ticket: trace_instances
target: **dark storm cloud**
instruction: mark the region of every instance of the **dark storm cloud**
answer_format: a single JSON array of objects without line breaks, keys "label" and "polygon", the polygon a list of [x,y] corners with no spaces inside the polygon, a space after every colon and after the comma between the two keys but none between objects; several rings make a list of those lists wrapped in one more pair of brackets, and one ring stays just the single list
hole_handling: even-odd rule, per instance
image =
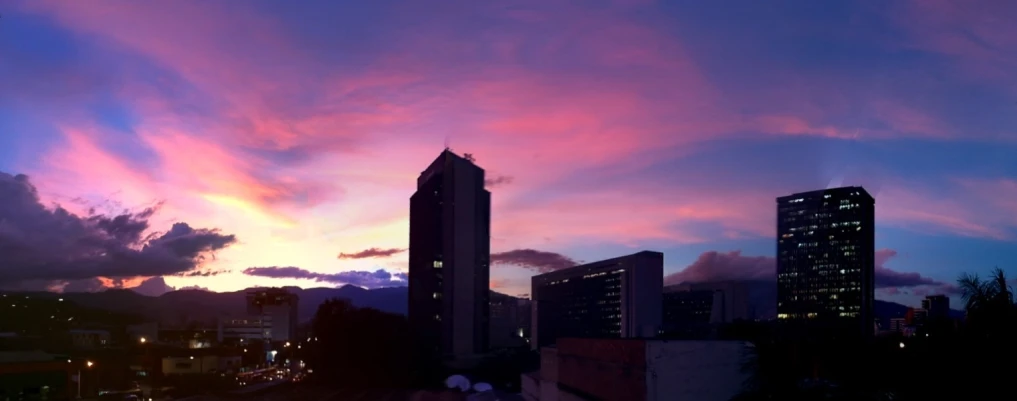
[{"label": "dark storm cloud", "polygon": [[[703,253],[691,264],[681,271],[665,276],[664,283],[668,285],[686,282],[694,283],[733,280],[776,280],[776,258],[765,256],[743,256],[740,251],[725,252],[709,251]],[[893,288],[892,293],[896,293],[899,288],[927,287],[920,292],[953,292],[953,287],[949,284],[932,279],[915,272],[898,272],[883,266],[887,261],[896,256],[897,252],[891,249],[883,249],[875,252],[875,277],[876,287],[882,289]]]},{"label": "dark storm cloud", "polygon": [[160,276],[155,277],[151,277],[141,282],[138,286],[130,288],[132,290],[143,295],[156,297],[175,290],[175,288],[166,284],[165,279]]},{"label": "dark storm cloud", "polygon": [[530,269],[544,273],[574,266],[578,263],[570,258],[560,254],[552,252],[541,251],[530,249],[518,249],[509,251],[491,254],[491,264],[499,264],[512,265]]},{"label": "dark storm cloud", "polygon": [[25,174],[14,176],[0,171],[0,264],[4,272],[0,275],[1,282],[17,282],[33,280],[68,281],[106,277],[162,276],[189,272],[196,268],[207,255],[233,244],[237,239],[232,235],[225,235],[214,229],[196,229],[185,223],[175,223],[168,232],[145,235],[149,228],[149,220],[156,211],[155,207],[136,212],[126,211],[113,216],[91,212],[86,216],[78,216],[58,206],[48,208],[41,203],[36,189]]},{"label": "dark storm cloud", "polygon": [[378,248],[370,248],[365,250],[349,254],[345,253],[341,253],[338,255],[338,259],[355,259],[378,258],[391,256],[398,253],[404,252],[407,249],[393,248],[386,249]]},{"label": "dark storm cloud", "polygon": [[253,267],[245,269],[242,273],[253,276],[276,278],[284,278],[307,279],[334,284],[349,284],[371,289],[375,288],[407,286],[407,273],[399,273],[393,274],[383,269],[379,269],[373,272],[367,271],[350,271],[330,274],[318,273],[292,266],[290,267]]},{"label": "dark storm cloud", "polygon": [[503,185],[510,184],[514,181],[514,178],[510,176],[504,176],[498,175],[500,176],[496,176],[489,178],[485,178],[485,187],[490,188]]}]

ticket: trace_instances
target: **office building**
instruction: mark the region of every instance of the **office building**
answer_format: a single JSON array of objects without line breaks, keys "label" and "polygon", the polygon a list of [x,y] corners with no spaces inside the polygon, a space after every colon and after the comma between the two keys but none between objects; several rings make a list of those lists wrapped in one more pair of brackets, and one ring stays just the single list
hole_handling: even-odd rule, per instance
[{"label": "office building", "polygon": [[517,298],[492,291],[490,303],[490,323],[489,346],[492,350],[500,348],[516,348],[526,345],[529,338],[530,300]]},{"label": "office building", "polygon": [[423,352],[459,359],[482,354],[488,349],[489,322],[490,194],[484,187],[485,171],[475,164],[471,155],[467,154],[461,157],[446,148],[417,179],[417,190],[410,199],[409,286],[408,316],[419,346]]},{"label": "office building", "polygon": [[561,337],[600,338],[654,337],[661,326],[662,311],[663,253],[643,251],[635,254],[582,265],[534,276],[531,280],[532,290],[531,348],[535,349],[555,343],[556,339]]},{"label": "office building", "polygon": [[295,341],[298,321],[298,296],[282,288],[259,288],[250,290],[246,294],[247,311],[250,321],[256,321],[262,325],[264,339],[270,342],[282,342]]},{"label": "office building", "polygon": [[860,334],[866,337],[873,335],[875,323],[873,312],[874,292],[874,199],[862,187],[844,187],[796,194],[777,198],[777,304],[778,319],[790,326],[798,326],[797,334],[813,334],[817,332],[800,330],[806,327],[826,329],[830,335],[842,336]]},{"label": "office building", "polygon": [[922,300],[922,309],[924,309],[929,319],[945,319],[949,318],[950,302],[949,298],[945,295],[931,295]]},{"label": "office building", "polygon": [[254,344],[262,342],[271,337],[272,327],[272,320],[271,316],[252,316],[248,317],[233,318],[231,317],[221,317],[218,321],[217,342],[221,344],[237,345],[246,344]]},{"label": "office building", "polygon": [[723,305],[722,293],[710,290],[691,290],[683,288],[679,285],[665,287],[662,296],[662,324],[660,332],[662,337],[671,338],[704,338],[709,334],[712,317],[716,315],[714,311],[715,305]]}]

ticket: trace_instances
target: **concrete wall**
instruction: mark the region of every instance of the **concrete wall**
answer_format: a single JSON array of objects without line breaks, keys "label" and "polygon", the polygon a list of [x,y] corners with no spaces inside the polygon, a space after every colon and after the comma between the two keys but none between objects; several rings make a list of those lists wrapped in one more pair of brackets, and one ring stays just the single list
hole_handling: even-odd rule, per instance
[{"label": "concrete wall", "polygon": [[751,354],[751,348],[748,343],[733,341],[648,341],[646,345],[646,370],[647,401],[686,400],[709,401],[727,401],[742,391],[742,386],[749,377],[749,373],[741,371],[746,359]]},{"label": "concrete wall", "polygon": [[540,401],[540,391],[541,387],[540,383],[539,370],[538,372],[522,374],[521,377],[521,394],[525,401]]},{"label": "concrete wall", "polygon": [[559,397],[566,393],[576,396],[605,400],[645,400],[647,391],[645,341],[634,339],[584,339],[566,338],[558,340],[558,377]]}]

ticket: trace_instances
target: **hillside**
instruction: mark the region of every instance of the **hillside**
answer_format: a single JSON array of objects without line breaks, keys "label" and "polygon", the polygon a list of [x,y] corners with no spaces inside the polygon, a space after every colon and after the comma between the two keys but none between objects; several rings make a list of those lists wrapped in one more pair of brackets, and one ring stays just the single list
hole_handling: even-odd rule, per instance
[{"label": "hillside", "polygon": [[[182,324],[193,321],[213,323],[219,316],[242,316],[245,312],[245,291],[225,292],[220,293],[198,290],[182,290],[169,292],[157,297],[146,296],[127,289],[113,289],[107,291],[92,293],[66,293],[62,294],[38,292],[30,295],[46,298],[64,298],[84,307],[139,315],[168,324]],[[346,285],[338,288],[319,288],[303,289],[295,287],[286,287],[299,296],[298,316],[301,321],[307,321],[312,317],[321,303],[330,298],[344,298],[350,300],[355,306],[373,308],[392,313],[406,314],[408,296],[405,288],[387,288],[368,290],[359,287]]]},{"label": "hillside", "polygon": [[[129,290],[116,289],[95,293],[33,293],[37,296],[68,299],[84,307],[143,316],[167,324],[183,324],[194,321],[213,323],[219,316],[242,316],[245,312],[245,291],[225,292],[220,293],[197,290],[182,290],[169,292],[158,297],[144,296]],[[295,287],[285,287],[299,296],[298,316],[300,321],[310,321],[321,303],[330,298],[346,298],[356,306],[373,308],[392,313],[406,314],[408,297],[407,287],[370,289],[348,285],[336,288],[317,288],[303,289]],[[750,308],[754,317],[765,319],[775,318],[776,313],[776,288],[773,282],[756,281],[748,283]],[[875,300],[875,315],[883,324],[887,324],[890,318],[905,316],[908,307],[897,303]],[[954,316],[963,316],[963,312],[954,310],[950,312]],[[493,298],[510,296],[493,292]]]}]

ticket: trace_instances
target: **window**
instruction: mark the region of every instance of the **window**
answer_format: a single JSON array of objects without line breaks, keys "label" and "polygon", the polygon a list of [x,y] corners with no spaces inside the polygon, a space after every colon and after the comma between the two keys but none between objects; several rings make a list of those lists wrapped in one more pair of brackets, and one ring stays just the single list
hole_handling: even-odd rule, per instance
[{"label": "window", "polygon": [[439,268],[439,269],[443,267],[442,265],[442,261],[434,261],[433,263],[433,267],[435,268]]}]

